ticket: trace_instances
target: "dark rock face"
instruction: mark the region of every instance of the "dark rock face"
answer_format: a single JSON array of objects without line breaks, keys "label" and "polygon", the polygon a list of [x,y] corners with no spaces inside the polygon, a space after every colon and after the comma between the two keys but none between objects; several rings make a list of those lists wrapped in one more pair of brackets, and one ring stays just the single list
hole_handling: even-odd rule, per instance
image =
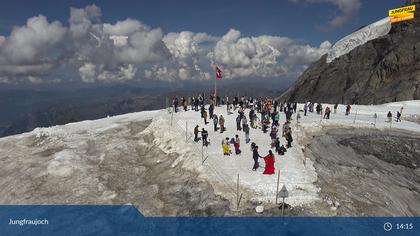
[{"label": "dark rock face", "polygon": [[285,100],[300,102],[306,101],[350,104],[374,104],[406,100],[416,100],[420,98],[420,0],[406,2],[416,4],[415,20],[394,23],[389,34],[369,42],[356,48],[347,54],[335,59],[330,64],[326,63],[326,55],[309,67],[298,79],[292,87],[280,97]]}]

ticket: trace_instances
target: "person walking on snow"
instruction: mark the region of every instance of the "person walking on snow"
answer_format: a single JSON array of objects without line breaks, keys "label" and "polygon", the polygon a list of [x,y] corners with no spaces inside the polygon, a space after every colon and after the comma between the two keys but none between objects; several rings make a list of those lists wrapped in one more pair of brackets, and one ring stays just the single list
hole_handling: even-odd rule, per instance
[{"label": "person walking on snow", "polygon": [[334,114],[336,114],[338,106],[337,102],[334,106]]},{"label": "person walking on snow", "polygon": [[401,122],[401,114],[398,110],[397,113],[396,122]]},{"label": "person walking on snow", "polygon": [[275,169],[274,165],[275,161],[274,155],[270,149],[268,155],[264,157],[265,165],[265,169],[263,173],[263,174],[270,175],[274,174],[275,173]]},{"label": "person walking on snow", "polygon": [[308,105],[306,102],[304,105],[304,116],[307,116],[308,106]]},{"label": "person walking on snow", "polygon": [[255,146],[253,150],[253,153],[254,165],[252,170],[255,171],[258,169],[259,165],[258,158],[262,158],[263,157],[259,155],[258,150],[258,146]]}]

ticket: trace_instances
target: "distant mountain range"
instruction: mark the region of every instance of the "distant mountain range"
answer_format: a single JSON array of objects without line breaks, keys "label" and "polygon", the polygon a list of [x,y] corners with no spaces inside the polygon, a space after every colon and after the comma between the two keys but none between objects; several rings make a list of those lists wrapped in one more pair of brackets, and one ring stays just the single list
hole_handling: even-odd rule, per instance
[{"label": "distant mountain range", "polygon": [[[12,135],[30,131],[37,127],[47,127],[85,120],[97,119],[122,114],[147,110],[155,110],[164,108],[167,104],[167,99],[170,103],[171,98],[175,96],[191,96],[203,92],[208,96],[213,89],[213,84],[204,85],[199,86],[195,84],[190,84],[192,85],[185,88],[142,88],[126,85],[68,90],[45,90],[41,91],[25,90],[8,90],[0,92],[0,137]],[[268,81],[262,83],[257,81],[253,82],[229,81],[219,82],[218,89],[218,95],[232,97],[238,95],[244,95],[256,97],[275,97],[280,95],[287,86],[278,83],[272,84]]]},{"label": "distant mountain range", "polygon": [[[407,1],[407,4],[416,4],[415,20],[406,21],[393,24],[388,34],[367,42],[353,49],[349,52],[336,58],[328,63],[331,56],[325,55],[319,60],[311,65],[281,97],[285,100],[301,102],[305,101],[352,104],[375,104],[406,100],[416,100],[420,98],[420,0]],[[359,36],[356,32],[348,36],[349,43],[360,40]],[[368,36],[372,36],[375,32],[363,32]],[[371,27],[372,31],[377,30],[377,27]]]}]

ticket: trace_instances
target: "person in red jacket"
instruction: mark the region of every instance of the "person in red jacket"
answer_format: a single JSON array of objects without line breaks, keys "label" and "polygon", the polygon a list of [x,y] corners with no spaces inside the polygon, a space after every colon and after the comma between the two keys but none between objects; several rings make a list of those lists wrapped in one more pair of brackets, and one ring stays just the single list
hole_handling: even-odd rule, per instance
[{"label": "person in red jacket", "polygon": [[268,155],[264,157],[265,165],[265,169],[263,173],[269,175],[274,174],[275,170],[274,166],[275,158],[274,160],[274,155],[271,150],[270,150]]}]

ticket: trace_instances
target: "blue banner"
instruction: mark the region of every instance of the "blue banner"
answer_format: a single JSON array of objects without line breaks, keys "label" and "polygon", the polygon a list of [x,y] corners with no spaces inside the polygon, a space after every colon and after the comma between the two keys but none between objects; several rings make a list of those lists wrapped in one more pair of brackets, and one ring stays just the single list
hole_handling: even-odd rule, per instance
[{"label": "blue banner", "polygon": [[0,235],[62,235],[66,236],[77,235],[145,235],[198,235],[202,236],[211,235],[242,235],[320,235],[324,236],[333,235],[370,235],[420,235],[420,217],[414,217],[282,217],[144,217],[133,205],[102,205],[98,206],[84,205],[18,205],[2,205],[0,209]]}]

